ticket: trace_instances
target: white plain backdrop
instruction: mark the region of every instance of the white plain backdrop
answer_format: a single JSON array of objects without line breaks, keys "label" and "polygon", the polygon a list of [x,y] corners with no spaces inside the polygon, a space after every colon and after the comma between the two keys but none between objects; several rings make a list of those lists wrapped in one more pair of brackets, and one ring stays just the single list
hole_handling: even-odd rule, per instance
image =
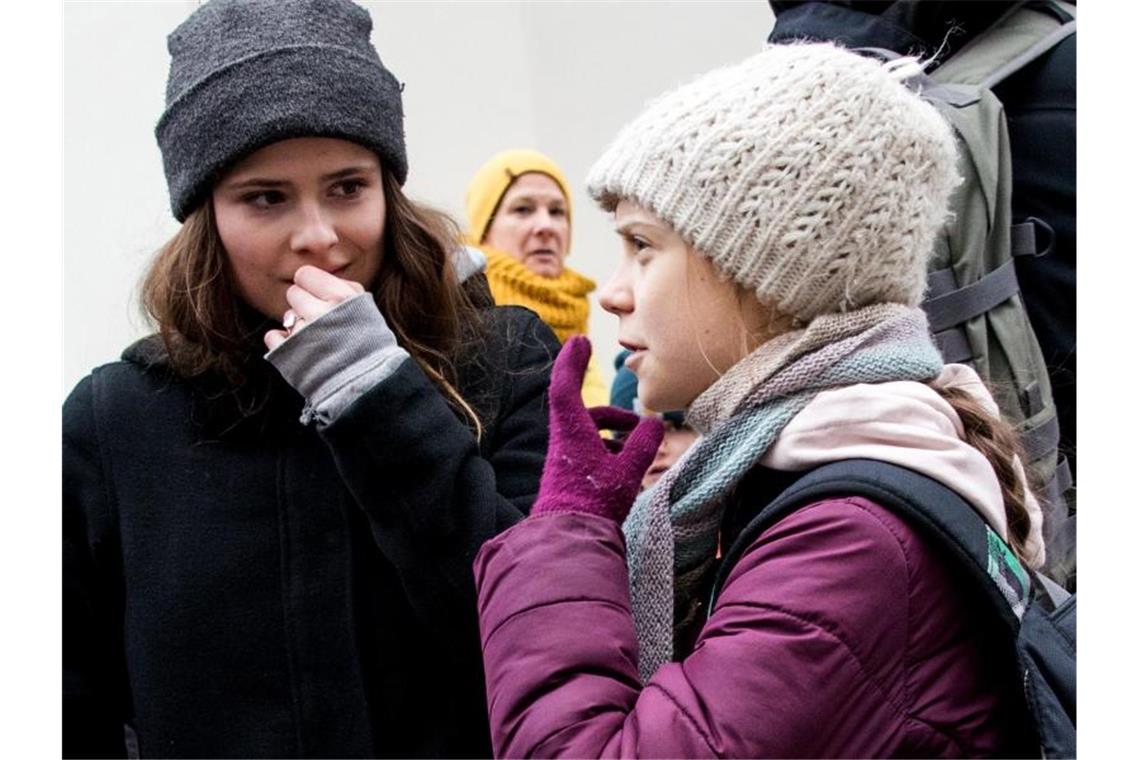
[{"label": "white plain backdrop", "polygon": [[[462,199],[471,174],[495,151],[530,146],[549,154],[564,170],[572,186],[574,214],[569,266],[603,284],[619,247],[609,219],[590,202],[583,189],[585,174],[611,138],[649,99],[712,68],[740,60],[761,48],[774,21],[767,2],[392,2],[361,2],[374,19],[372,40],[384,64],[404,83],[405,128],[410,170],[406,189],[412,197],[450,212],[463,224]],[[168,63],[166,36],[200,4],[193,0],[137,1],[77,0],[64,3],[64,395],[96,365],[115,360],[128,343],[149,331],[137,305],[138,284],[151,255],[175,230],[153,128],[162,111]],[[611,378],[618,320],[601,310],[592,294],[590,335],[607,378]]]}]

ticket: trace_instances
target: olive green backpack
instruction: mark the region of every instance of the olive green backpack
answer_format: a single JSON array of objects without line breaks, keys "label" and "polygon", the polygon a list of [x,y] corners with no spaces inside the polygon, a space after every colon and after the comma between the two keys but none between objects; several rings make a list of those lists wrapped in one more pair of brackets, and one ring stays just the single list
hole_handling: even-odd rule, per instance
[{"label": "olive green backpack", "polygon": [[[1011,216],[1011,171],[1009,138],[1003,106],[990,89],[1076,32],[1075,7],[1059,4],[1074,20],[1066,22],[1024,6],[1016,7],[929,75],[911,78],[906,83],[939,109],[955,129],[959,152],[959,172],[964,179],[951,200],[952,215],[938,237],[928,271],[928,291],[923,305],[944,361],[971,364],[991,386],[1003,414],[1017,426],[1028,463],[1043,497],[1048,573],[1061,584],[1074,588],[1076,565],[1075,491],[1067,461],[1058,454],[1060,431],[1046,364],[1020,294],[1013,258],[1041,255],[1051,246],[1052,232],[1046,223],[1032,218],[1014,225]],[[863,48],[862,52],[890,59],[898,56],[892,51]]]}]

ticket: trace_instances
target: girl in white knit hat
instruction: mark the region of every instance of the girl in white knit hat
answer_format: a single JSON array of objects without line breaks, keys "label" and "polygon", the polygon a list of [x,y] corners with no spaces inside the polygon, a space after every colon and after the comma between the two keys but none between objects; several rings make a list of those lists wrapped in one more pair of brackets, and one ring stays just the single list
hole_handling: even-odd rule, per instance
[{"label": "girl in white knit hat", "polygon": [[[494,750],[500,756],[962,756],[1018,754],[1025,749],[1018,696],[1004,692],[1009,658],[980,610],[978,586],[930,533],[877,499],[851,490],[822,493],[761,524],[758,513],[788,486],[834,462],[861,459],[944,496],[938,504],[976,527],[995,583],[1014,605],[1025,601],[1027,569],[1042,565],[1041,513],[1016,454],[1016,439],[973,369],[942,363],[921,308],[926,260],[958,179],[951,128],[902,81],[921,72],[914,60],[886,65],[827,44],[777,46],[661,96],[620,133],[591,171],[587,190],[614,217],[621,244],[616,270],[599,299],[621,321],[620,336],[646,406],[684,410],[702,437],[654,487],[637,497],[637,486],[661,435],[655,420],[582,407],[576,392],[590,349],[584,338],[567,342],[551,376],[551,444],[538,499],[528,519],[484,545],[475,563]],[[597,437],[598,426],[630,431],[621,450]]]}]

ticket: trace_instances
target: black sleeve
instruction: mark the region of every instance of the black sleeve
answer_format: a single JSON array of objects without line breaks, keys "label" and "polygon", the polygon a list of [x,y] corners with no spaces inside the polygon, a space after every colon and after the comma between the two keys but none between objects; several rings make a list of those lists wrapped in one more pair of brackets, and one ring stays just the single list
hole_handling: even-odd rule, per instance
[{"label": "black sleeve", "polygon": [[334,457],[341,476],[370,523],[375,542],[399,574],[405,593],[427,630],[445,635],[453,646],[450,632],[469,628],[477,644],[473,558],[483,542],[522,519],[536,497],[547,446],[548,424],[545,395],[551,363],[560,346],[551,332],[532,312],[511,308],[506,331],[497,337],[504,358],[488,363],[496,368],[487,379],[498,391],[497,413],[481,444],[413,360],[406,360],[393,374],[365,393],[321,432]]},{"label": "black sleeve", "polygon": [[62,613],[63,699],[62,720],[64,757],[126,757],[124,726],[129,717],[122,630],[121,564],[110,513],[108,489],[104,477],[95,424],[93,378],[89,376],[79,383],[65,403],[63,413],[63,522],[63,606]]}]

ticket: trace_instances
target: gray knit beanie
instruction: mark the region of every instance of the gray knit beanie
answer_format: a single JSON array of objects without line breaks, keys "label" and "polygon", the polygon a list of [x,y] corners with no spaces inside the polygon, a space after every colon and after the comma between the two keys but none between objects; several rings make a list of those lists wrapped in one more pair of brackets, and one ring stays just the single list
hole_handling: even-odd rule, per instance
[{"label": "gray knit beanie", "polygon": [[913,60],[884,64],[828,44],[790,44],[770,47],[739,64],[716,70],[656,99],[620,133],[588,173],[587,190],[608,211],[621,199],[632,199],[664,220],[729,278],[754,291],[762,301],[806,323],[818,314],[848,311],[874,303],[919,304],[924,290],[926,262],[958,178],[953,131],[937,111],[899,81],[921,71]]},{"label": "gray knit beanie", "polygon": [[175,218],[181,221],[206,197],[215,182],[234,162],[271,143],[292,137],[317,136],[344,138],[376,151],[384,166],[402,185],[407,173],[400,83],[383,65],[370,42],[371,19],[367,11],[349,0],[213,0],[199,8],[167,38],[171,61],[166,94],[166,109],[156,127]]}]

